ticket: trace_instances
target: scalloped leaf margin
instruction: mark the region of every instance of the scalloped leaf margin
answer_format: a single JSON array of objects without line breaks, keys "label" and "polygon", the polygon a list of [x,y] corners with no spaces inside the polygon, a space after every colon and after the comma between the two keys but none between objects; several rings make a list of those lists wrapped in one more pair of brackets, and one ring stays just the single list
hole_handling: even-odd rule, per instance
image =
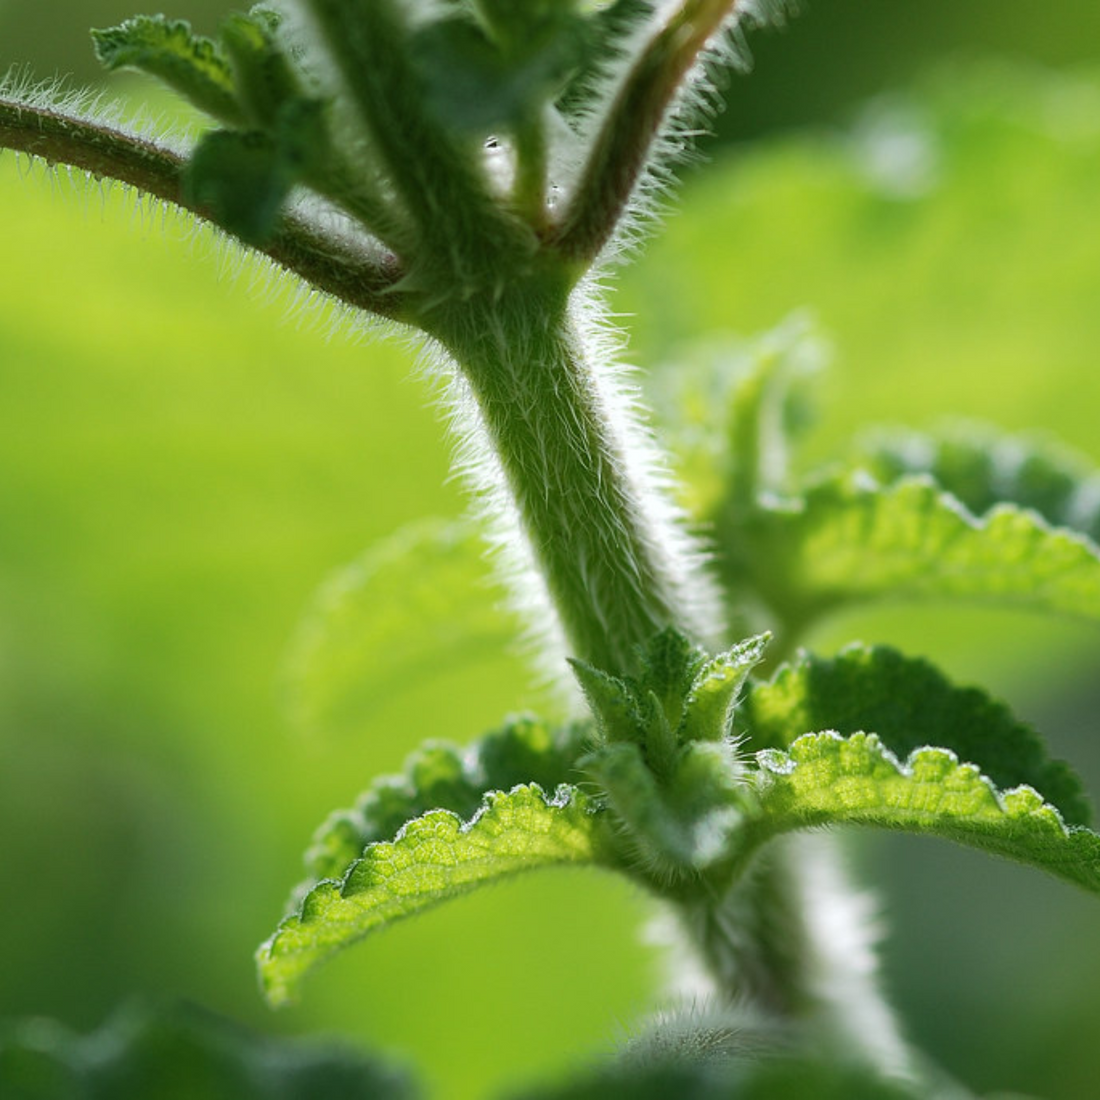
[{"label": "scalloped leaf margin", "polygon": [[875,734],[857,733],[845,738],[832,731],[800,736],[786,752],[766,749],[756,755],[759,768],[756,778],[762,836],[829,824],[867,825],[941,837],[1039,868],[1095,893],[1100,893],[1100,835],[1082,827],[1066,827],[1058,811],[1031,788],[1023,785],[1006,791],[999,790],[974,764],[962,763],[952,751],[938,748],[921,748],[900,761]]},{"label": "scalloped leaf margin", "polygon": [[[1042,611],[1100,623],[1100,549],[1087,536],[1067,528],[1053,527],[1037,513],[1003,502],[978,518],[926,475],[907,476],[886,487],[862,470],[825,479],[810,487],[801,500],[776,503],[755,514],[742,534],[750,549],[749,571],[760,594],[790,622],[802,624],[831,609],[857,601],[904,598],[962,599]],[[736,570],[746,566],[744,559],[728,564]]]},{"label": "scalloped leaf margin", "polygon": [[588,798],[575,788],[563,785],[550,797],[535,783],[487,795],[480,811],[467,823],[447,810],[432,811],[404,826],[393,841],[370,845],[339,883],[328,879],[317,884],[304,898],[299,913],[285,919],[256,953],[261,985],[269,1002],[277,1006],[293,1000],[301,979],[320,962],[381,927],[486,884],[529,870],[553,865],[595,863],[601,856],[598,815]]},{"label": "scalloped leaf margin", "polygon": [[960,759],[976,764],[998,787],[1032,786],[1057,808],[1069,825],[1089,825],[1093,815],[1080,780],[1069,764],[1050,756],[1040,735],[980,689],[954,685],[928,661],[907,656],[890,647],[853,644],[831,659],[804,652],[793,662],[780,668],[770,681],[751,683],[736,713],[736,731],[752,749],[785,749],[804,733],[830,730],[845,735],[872,729],[895,756],[903,758],[916,749],[933,745],[954,751]]}]

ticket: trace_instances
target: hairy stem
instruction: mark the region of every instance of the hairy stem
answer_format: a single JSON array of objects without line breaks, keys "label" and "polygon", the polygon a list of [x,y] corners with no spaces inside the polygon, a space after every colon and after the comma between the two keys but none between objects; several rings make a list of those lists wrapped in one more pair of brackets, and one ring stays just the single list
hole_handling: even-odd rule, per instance
[{"label": "hairy stem", "polygon": [[634,468],[619,417],[628,411],[610,408],[568,310],[566,280],[552,277],[514,280],[500,296],[484,302],[466,301],[453,311],[437,310],[425,319],[425,326],[450,350],[469,382],[530,547],[559,618],[572,654],[613,672],[632,671],[637,649],[670,624],[698,637],[702,632],[691,612],[701,601],[688,590],[706,581],[678,563],[672,548],[684,539],[671,522],[663,527],[651,509],[658,501],[647,498],[644,472]]},{"label": "hairy stem", "polygon": [[517,210],[540,236],[545,229],[548,217],[546,193],[548,163],[546,134],[541,120],[535,117],[520,127],[516,136],[516,178],[514,186],[514,202]]},{"label": "hairy stem", "polygon": [[[0,146],[42,159],[49,165],[64,164],[97,178],[115,180],[205,219],[207,212],[186,200],[180,185],[186,156],[155,142],[93,120],[77,117],[47,106],[0,97]],[[405,311],[404,295],[394,289],[402,275],[397,259],[391,256],[375,263],[349,247],[325,238],[297,217],[287,215],[271,242],[259,251],[280,266],[347,303],[388,318],[401,320]]]},{"label": "hairy stem", "polygon": [[685,78],[708,43],[740,0],[686,0],[647,46],[632,67],[606,117],[552,243],[564,257],[590,262],[598,256],[617,226],[649,158],[667,112],[684,85]]},{"label": "hairy stem", "polygon": [[394,184],[418,228],[422,252],[447,257],[449,269],[465,279],[493,263],[495,249],[485,245],[514,242],[522,223],[506,217],[494,202],[480,166],[465,142],[439,123],[424,106],[424,89],[408,51],[409,28],[395,0],[309,0],[308,7],[356,102],[371,146],[378,151]]},{"label": "hairy stem", "polygon": [[750,869],[717,895],[679,905],[678,912],[685,932],[713,984],[712,994],[720,1003],[750,1006],[765,1019],[797,1028],[813,1042],[848,1059],[858,1058],[890,1075],[913,1075],[909,1054],[877,982],[874,943],[876,935],[869,899],[854,890],[831,837],[799,836],[774,839],[759,853]]}]

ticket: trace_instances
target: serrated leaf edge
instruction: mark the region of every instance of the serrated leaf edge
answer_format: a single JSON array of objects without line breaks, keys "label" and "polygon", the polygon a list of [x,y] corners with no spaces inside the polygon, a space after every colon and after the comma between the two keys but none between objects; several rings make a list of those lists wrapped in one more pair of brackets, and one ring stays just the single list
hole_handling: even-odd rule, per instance
[{"label": "serrated leaf edge", "polygon": [[[1060,812],[1034,788],[1025,784],[1005,789],[998,788],[975,764],[962,760],[950,749],[929,745],[914,749],[903,762],[874,733],[860,732],[847,736],[828,730],[804,735],[793,742],[789,750],[766,749],[756,753],[758,792],[760,797],[762,838],[795,829],[826,825],[868,825],[921,834],[922,828],[862,818],[858,811],[848,815],[817,811],[809,813],[800,821],[796,810],[787,816],[791,824],[768,820],[768,776],[784,777],[794,774],[803,762],[796,759],[797,750],[830,742],[838,745],[865,741],[877,760],[892,768],[901,779],[920,781],[917,772],[922,762],[947,763],[954,772],[968,772],[986,788],[999,811],[1010,821],[1030,820],[1063,841],[1092,837],[1097,845],[1097,862],[1100,867],[1100,834],[1084,826],[1067,826]],[[1007,845],[992,843],[998,839],[995,833],[989,837],[990,844],[981,843],[981,826],[990,823],[967,817],[929,811],[925,816],[929,834],[952,839],[950,826],[957,823],[960,832],[971,830],[972,838],[968,845],[993,852],[1013,860],[1048,872],[1084,888],[1090,888],[1080,877],[1066,873],[1066,868],[1080,865],[1082,861],[1068,851],[1064,859],[1035,860],[1013,853]],[[1100,889],[1100,874],[1097,875],[1093,893]],[[936,823],[941,821],[946,827],[937,830]],[[916,818],[920,811],[906,810]]]},{"label": "serrated leaf edge", "polygon": [[[327,878],[317,881],[302,898],[295,912],[281,920],[275,931],[257,950],[256,957],[262,989],[269,1002],[276,1006],[290,1002],[300,978],[325,959],[369,934],[372,928],[316,948],[311,959],[289,978],[274,978],[268,968],[281,957],[277,952],[280,939],[292,929],[310,925],[317,920],[310,907],[320,904],[321,896],[335,891],[340,900],[348,900],[363,892],[350,889],[355,875],[369,862],[378,864],[404,847],[417,831],[424,831],[429,824],[451,822],[457,836],[468,836],[495,811],[509,800],[528,793],[538,797],[546,809],[571,809],[594,818],[603,810],[577,788],[568,784],[560,784],[550,796],[536,783],[516,785],[507,791],[491,791],[486,793],[478,810],[466,822],[455,812],[444,809],[431,810],[405,823],[391,841],[379,841],[366,845],[362,856],[351,862],[341,879]],[[566,862],[598,861],[599,847],[593,834],[589,853],[578,852],[573,857],[547,858],[532,862],[529,868],[517,868],[505,873],[509,875]],[[446,899],[476,888],[482,883],[476,881],[452,887],[414,908],[418,912]],[[381,924],[388,924],[412,914],[403,913]]]}]

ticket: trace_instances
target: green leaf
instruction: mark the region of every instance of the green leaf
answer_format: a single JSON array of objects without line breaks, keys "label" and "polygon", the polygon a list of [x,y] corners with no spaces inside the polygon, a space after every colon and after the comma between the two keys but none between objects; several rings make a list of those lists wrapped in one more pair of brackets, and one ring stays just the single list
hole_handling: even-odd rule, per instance
[{"label": "green leaf", "polygon": [[601,6],[591,13],[584,27],[585,48],[577,66],[557,102],[558,107],[565,115],[578,116],[595,101],[600,84],[611,66],[626,54],[625,47],[643,20],[653,17],[657,0],[614,0]]},{"label": "green leaf", "polygon": [[257,955],[262,986],[269,1001],[276,1006],[291,1001],[303,976],[320,962],[381,927],[484,885],[522,872],[546,866],[595,862],[602,855],[598,816],[588,799],[577,789],[562,785],[550,798],[535,784],[487,795],[479,812],[465,825],[455,813],[438,809],[406,824],[393,841],[373,844],[351,866],[341,882],[322,881],[305,896],[299,913],[285,919]]},{"label": "green leaf", "polygon": [[171,20],[162,15],[134,17],[113,28],[91,31],[98,59],[111,71],[123,68],[135,68],[154,76],[184,96],[197,107],[223,122],[235,126],[244,123],[244,117],[237,100],[232,71],[218,44],[207,38],[193,35],[189,24],[182,20]]},{"label": "green leaf", "polygon": [[757,795],[760,802],[759,828],[767,835],[826,824],[860,824],[938,836],[1037,867],[1100,894],[1100,835],[1082,827],[1066,827],[1058,811],[1029,786],[1000,791],[974,764],[960,762],[954,753],[942,748],[919,748],[902,762],[874,734],[857,733],[845,738],[834,732],[808,734],[795,740],[787,751],[768,749],[758,753]]},{"label": "green leaf", "polygon": [[269,1038],[253,1034],[233,1022],[187,1005],[158,1008],[135,1005],[117,1013],[95,1033],[79,1037],[53,1021],[38,1019],[14,1023],[0,1033],[0,1094],[13,1100],[117,1100],[132,1097],[190,1098],[206,1100],[410,1100],[420,1093],[401,1074],[340,1045]]},{"label": "green leaf", "polygon": [[570,658],[568,662],[591,710],[601,735],[607,741],[637,741],[642,737],[643,721],[638,702],[636,686],[628,681],[605,672],[582,660]]},{"label": "green leaf", "polygon": [[849,603],[879,599],[964,600],[1053,613],[1100,622],[1100,551],[1087,537],[1064,528],[1054,528],[1038,514],[1005,503],[979,518],[925,476],[905,477],[888,487],[860,472],[827,478],[810,487],[803,499],[764,506],[747,522],[727,529],[724,538],[732,553],[723,563],[732,587],[747,583],[792,625],[802,627],[822,614]]},{"label": "green leaf", "polygon": [[932,744],[950,749],[961,759],[976,764],[998,787],[1032,786],[1057,808],[1068,823],[1081,826],[1091,821],[1091,810],[1078,778],[1067,763],[1050,758],[1040,735],[979,689],[955,687],[928,661],[906,657],[890,647],[868,647],[856,644],[829,660],[803,652],[794,663],[781,668],[770,682],[751,683],[736,713],[736,728],[754,750],[766,748],[787,749],[801,734],[829,730],[845,735],[872,729],[895,755],[902,759],[917,748]]},{"label": "green leaf", "polygon": [[184,170],[182,184],[187,200],[206,212],[217,224],[247,243],[261,246],[270,240],[278,225],[281,212],[295,180],[281,149],[271,137],[263,133],[216,130],[203,135]]},{"label": "green leaf", "polygon": [[443,742],[430,742],[409,758],[403,775],[377,778],[352,809],[336,813],[319,829],[305,858],[311,880],[342,877],[368,844],[393,839],[405,823],[435,809],[446,809],[466,820],[474,814],[489,791],[510,789],[522,783],[534,783],[549,791],[577,779],[576,762],[593,734],[588,725],[576,724],[552,727],[532,717],[513,719],[465,749]]},{"label": "green leaf", "polygon": [[412,525],[377,545],[327,581],[313,602],[293,643],[289,671],[290,703],[295,720],[306,732],[336,736],[360,735],[382,704],[403,693],[430,690],[437,678],[456,675],[509,649],[519,630],[515,617],[504,608],[506,594],[492,575],[483,538],[472,523],[432,521]]},{"label": "green leaf", "polygon": [[300,78],[274,34],[280,21],[275,13],[261,9],[247,13],[231,13],[220,27],[220,36],[232,70],[237,93],[251,125],[270,129],[275,126],[280,113],[288,102],[305,97]]},{"label": "green leaf", "polygon": [[[758,662],[771,635],[762,635],[743,641],[729,651],[714,658],[678,631],[668,628],[655,634],[638,653],[638,677],[617,678],[582,661],[570,662],[596,720],[604,745],[610,749],[624,745],[640,750],[591,754],[583,763],[619,800],[623,819],[646,813],[644,791],[661,791],[661,798],[673,797],[692,747],[704,742],[714,743],[720,756],[732,751],[730,739],[733,706],[751,668]],[[667,831],[666,840],[657,840],[657,848],[681,862],[692,865],[711,856],[699,857],[700,845],[692,837],[697,825],[710,835],[711,826],[685,820],[658,826],[655,834]],[[697,758],[701,761],[708,753],[700,748]]]},{"label": "green leaf", "polygon": [[[491,37],[472,19],[460,16],[432,21],[419,29],[410,42],[411,54],[424,85],[426,97],[436,118],[447,126],[467,133],[487,133],[499,126],[514,131],[530,119],[537,118],[544,104],[555,94],[579,59],[581,22],[572,19],[539,21],[535,33]],[[511,5],[516,14],[527,15],[527,5]]]},{"label": "green leaf", "polygon": [[764,650],[770,639],[770,634],[763,634],[743,641],[730,650],[709,660],[697,672],[684,702],[680,738],[688,741],[724,739],[730,735],[734,714],[739,695],[752,669],[762,658]]},{"label": "green leaf", "polygon": [[641,655],[639,679],[642,688],[654,696],[669,726],[675,730],[680,724],[685,700],[695,680],[697,672],[706,660],[706,652],[677,630],[668,628],[657,633],[650,641]]},{"label": "green leaf", "polygon": [[1100,538],[1100,474],[1087,459],[1049,441],[1001,432],[985,426],[964,423],[934,434],[895,429],[875,434],[860,451],[860,463],[883,483],[893,483],[909,475],[927,474],[975,515],[982,515],[1001,503],[1011,503],[1038,513],[1052,526],[1070,528],[1096,541]]}]

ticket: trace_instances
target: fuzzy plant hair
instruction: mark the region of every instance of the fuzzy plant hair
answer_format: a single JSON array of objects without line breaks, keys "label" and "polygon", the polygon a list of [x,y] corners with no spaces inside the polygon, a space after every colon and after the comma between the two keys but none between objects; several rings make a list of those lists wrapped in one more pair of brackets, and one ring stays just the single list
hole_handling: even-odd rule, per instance
[{"label": "fuzzy plant hair", "polygon": [[[127,127],[100,103],[9,80],[0,91],[0,145],[101,178],[115,179],[220,227],[327,297],[427,336],[423,361],[438,378],[457,445],[457,468],[469,485],[548,667],[560,669],[563,650],[625,672],[638,645],[669,624],[713,646],[723,633],[717,593],[706,574],[705,555],[671,499],[668,472],[652,442],[603,305],[603,274],[652,224],[698,121],[714,101],[712,71],[745,60],[745,28],[783,15],[782,3],[721,0],[617,0],[599,5],[407,0],[274,0],[225,21],[218,41],[193,36],[184,22],[141,16],[94,37],[106,66],[142,68],[181,92],[213,119],[216,127],[192,142],[155,138],[147,128]],[[495,84],[479,83],[475,63],[491,48],[506,60]],[[576,498],[579,469],[599,488],[598,500]],[[548,384],[570,399],[546,401]]]},{"label": "fuzzy plant hair", "polygon": [[[672,815],[651,837],[631,824],[618,839],[632,874],[668,892],[729,838],[737,759],[727,713],[763,644],[759,638],[710,665],[699,654],[729,645],[703,542],[687,529],[606,312],[604,291],[611,267],[652,227],[693,133],[714,103],[715,74],[745,61],[745,29],[784,14],[785,4],[760,0],[276,0],[227,19],[217,40],[195,37],[184,22],[140,16],[94,37],[108,68],[139,68],[165,81],[210,116],[211,128],[181,145],[120,124],[98,104],[11,81],[0,90],[0,145],[126,185],[205,220],[339,303],[418,335],[427,372],[438,380],[457,447],[457,470],[469,485],[534,635],[559,675],[569,653],[589,704],[606,704],[613,728],[617,703],[637,687],[636,714],[653,720],[590,767],[623,822],[631,822],[637,793],[616,769],[639,770],[645,745],[644,790],[673,798],[680,773],[711,783],[714,814],[695,833]],[[807,912],[834,913],[819,897],[790,899],[801,854],[778,847],[752,876],[681,906],[681,926],[721,988],[743,982],[766,1021],[800,1013],[829,1020],[853,989],[873,1001],[862,933],[854,933],[856,970],[840,976]],[[656,713],[647,674],[668,686],[667,656],[691,671],[667,714]],[[885,1019],[872,1058],[890,1064],[897,1042]],[[540,803],[531,792],[524,813],[573,812],[570,799]],[[795,976],[788,940],[817,961]],[[715,1047],[739,1030],[717,1023]],[[836,919],[861,929],[860,915],[846,911]],[[275,959],[282,931],[263,948]],[[506,810],[519,787],[497,800]],[[683,727],[691,744],[672,743]]]}]

